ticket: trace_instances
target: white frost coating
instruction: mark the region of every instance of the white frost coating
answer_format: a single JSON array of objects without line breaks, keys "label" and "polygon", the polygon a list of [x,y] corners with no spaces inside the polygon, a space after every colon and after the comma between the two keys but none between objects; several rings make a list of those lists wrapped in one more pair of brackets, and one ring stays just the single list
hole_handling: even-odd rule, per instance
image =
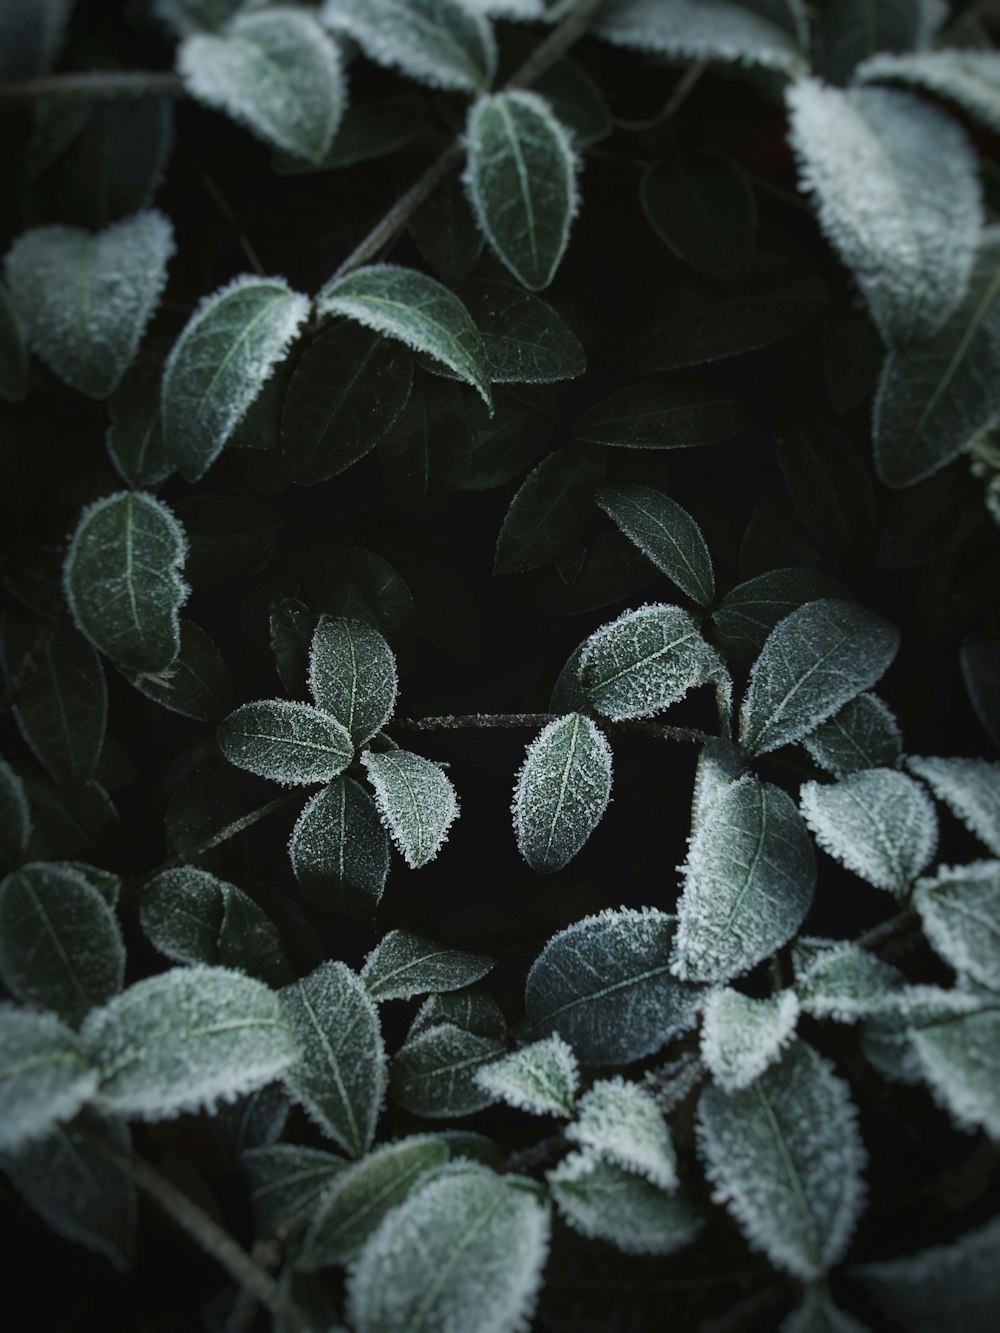
[{"label": "white frost coating", "polygon": [[309,688],[317,707],[335,717],[350,733],[356,745],[362,745],[383,728],[393,714],[398,687],[395,656],[383,636],[369,624],[360,621],[321,615],[311,641],[308,665]]},{"label": "white frost coating", "polygon": [[811,905],[816,875],[815,857],[811,841],[791,799],[782,790],[747,774],[721,791],[690,843],[687,860],[681,868],[684,887],[678,906],[678,928],[672,968],[676,976],[701,983],[725,981],[752,968],[795,935]]},{"label": "white frost coating", "polygon": [[939,1022],[911,1032],[910,1041],[916,1060],[936,1102],[947,1110],[958,1127],[971,1131],[982,1129],[994,1140],[1000,1140],[1000,1007],[995,996],[991,997],[992,1007],[961,1016],[949,1022]]},{"label": "white frost coating", "polygon": [[165,450],[187,481],[196,481],[208,470],[280,361],[284,358],[310,312],[308,298],[293,291],[283,279],[242,275],[202,299],[182,331],[167,360],[162,383],[162,420]]},{"label": "white frost coating", "polygon": [[64,225],[37,227],[22,234],[9,249],[3,265],[13,307],[24,327],[31,348],[61,380],[90,397],[104,399],[114,391],[137,353],[143,333],[158,304],[166,282],[166,267],[175,250],[171,223],[160,211],[148,210],[131,215],[95,233]]},{"label": "white frost coating", "polygon": [[700,1034],[701,1058],[717,1083],[728,1093],[746,1088],[774,1062],[794,1035],[799,1013],[798,998],[794,990],[784,990],[765,999],[753,999],[729,988],[712,994],[706,1003]]},{"label": "white frost coating", "polygon": [[875,694],[866,692],[852,700],[803,739],[802,743],[815,762],[839,779],[862,769],[878,767],[899,767],[902,753],[902,737],[897,720],[887,704]]},{"label": "white frost coating", "polygon": [[[968,288],[983,221],[976,156],[963,130],[945,114],[908,93],[870,86],[841,91],[809,78],[795,83],[786,94],[791,120],[789,138],[798,161],[801,188],[816,199],[820,225],[856,279],[885,342],[894,347],[932,337],[959,306]],[[934,189],[928,188],[928,172],[933,173]]]},{"label": "white frost coating", "polygon": [[390,1089],[391,1100],[403,1109],[420,1116],[435,1119],[464,1116],[485,1108],[496,1099],[493,1093],[477,1082],[476,1073],[480,1067],[499,1058],[504,1053],[504,1043],[497,1037],[468,1031],[451,1022],[441,1022],[410,1036],[392,1059]]},{"label": "white frost coating", "polygon": [[493,996],[478,988],[470,987],[457,991],[432,994],[425,999],[414,1016],[407,1034],[407,1041],[434,1027],[449,1023],[478,1036],[493,1037],[500,1041],[506,1040],[507,1024],[502,1011]]},{"label": "white frost coating", "polygon": [[583,1236],[609,1241],[626,1254],[669,1255],[691,1243],[702,1229],[702,1217],[682,1194],[665,1192],[642,1176],[627,1170],[588,1148],[569,1155],[546,1176],[550,1191],[564,1219]]},{"label": "white frost coating", "polygon": [[517,1177],[500,1177],[484,1166],[463,1161],[445,1170],[414,1192],[386,1218],[366,1244],[347,1282],[347,1314],[354,1333],[526,1333],[534,1310],[548,1248],[549,1212],[532,1183]]},{"label": "white frost coating", "polygon": [[284,700],[262,700],[242,705],[224,719],[217,732],[218,744],[224,756],[232,763],[250,772],[289,787],[330,781],[345,769],[354,756],[354,746],[346,729],[335,719],[306,704]]},{"label": "white frost coating", "polygon": [[763,1251],[775,1266],[806,1282],[820,1278],[843,1257],[863,1207],[865,1191],[861,1174],[867,1160],[848,1086],[834,1074],[831,1064],[802,1041],[795,1041],[777,1064],[771,1066],[747,1089],[729,1094],[713,1083],[704,1089],[698,1104],[698,1146],[717,1200],[726,1204],[751,1247]]},{"label": "white frost coating", "polygon": [[492,958],[441,945],[411,932],[396,929],[388,932],[367,956],[361,971],[361,978],[371,996],[377,1000],[407,999],[419,994],[448,992],[470,986],[491,971],[495,964]]},{"label": "white frost coating", "polygon": [[493,1096],[518,1109],[537,1115],[571,1116],[579,1083],[579,1069],[573,1050],[557,1034],[523,1047],[495,1062],[481,1067],[476,1072],[475,1081]]},{"label": "white frost coating", "polygon": [[537,94],[518,90],[480,98],[470,110],[465,137],[467,163],[463,180],[480,228],[499,259],[525,287],[535,292],[551,284],[568,243],[571,224],[580,204],[576,176],[581,165],[567,130],[555,117],[547,102]]},{"label": "white frost coating", "polygon": [[800,809],[820,848],[873,885],[902,897],[933,857],[938,841],[938,822],[933,802],[917,782],[894,769],[875,768],[857,772],[832,784],[806,783],[800,790]]},{"label": "white frost coating", "polygon": [[830,942],[800,963],[798,946],[792,951],[795,958],[796,986],[802,1011],[818,1019],[829,1018],[842,1023],[854,1023],[873,1014],[882,1013],[892,1002],[891,995],[905,985],[905,975],[890,964],[848,942]]},{"label": "white frost coating", "polygon": [[595,632],[583,645],[580,663],[580,680],[585,696],[602,714],[614,720],[651,717],[683,698],[691,689],[706,683],[717,683],[725,690],[728,676],[721,658],[702,636],[690,613],[670,604],[651,604],[627,612]]},{"label": "white frost coating", "polygon": [[413,752],[398,749],[381,753],[363,752],[361,759],[373,788],[380,816],[400,854],[411,869],[420,868],[435,857],[446,840],[449,828],[459,814],[459,802],[453,785],[437,764]]},{"label": "white frost coating", "polygon": [[995,855],[1000,856],[1000,761],[961,758],[911,757],[906,762],[911,771],[926,782],[934,793],[985,845]]},{"label": "white frost coating", "polygon": [[604,815],[612,787],[612,750],[606,738],[593,721],[577,712],[547,724],[528,748],[515,785],[512,808],[517,847],[528,864],[537,871],[552,872],[563,868],[580,850]]},{"label": "white frost coating", "polygon": [[696,768],[692,799],[691,825],[692,835],[696,834],[705,821],[714,802],[731,784],[739,779],[744,773],[744,758],[738,747],[723,738],[712,738],[701,746]]},{"label": "white frost coating", "polygon": [[920,917],[925,935],[935,951],[961,975],[968,976],[994,991],[1000,992],[1000,860],[984,860],[960,867],[940,867],[934,877],[919,880],[913,896],[913,905]]},{"label": "white frost coating", "polygon": [[239,972],[219,967],[197,966],[176,968],[140,981],[89,1015],[80,1033],[97,1067],[100,1080],[97,1102],[111,1112],[148,1119],[165,1119],[208,1108],[271,1083],[299,1059],[300,1050],[277,995],[265,985]]},{"label": "white frost coating", "polygon": [[567,1140],[593,1151],[624,1169],[642,1176],[659,1189],[673,1191],[678,1185],[676,1153],[666,1122],[652,1095],[638,1084],[617,1078],[596,1082],[580,1101],[576,1119],[565,1131]]},{"label": "white frost coating", "polygon": [[706,606],[714,600],[715,588],[711,556],[700,527],[688,512],[663,492],[645,485],[626,484],[600,488],[595,497],[596,502],[615,523],[619,530],[688,596]]},{"label": "white frost coating", "polygon": [[492,27],[479,7],[464,0],[326,0],[320,12],[321,21],[335,32],[345,33],[358,42],[371,61],[397,69],[412,79],[433,87],[474,93],[488,86],[495,74],[497,55]]},{"label": "white frost coating", "polygon": [[97,1073],[75,1033],[52,1014],[23,1009],[11,1004],[0,1004],[0,1152],[16,1151],[26,1144],[47,1134],[58,1122],[72,1118],[84,1103],[94,1095],[97,1087]]},{"label": "white frost coating", "polygon": [[616,45],[652,52],[682,61],[709,60],[760,66],[792,75],[803,73],[807,62],[790,34],[742,6],[720,0],[621,0],[603,14],[594,28],[599,36]]},{"label": "white frost coating", "polygon": [[857,65],[853,77],[855,82],[864,84],[881,83],[909,85],[952,102],[993,132],[1000,132],[1000,55],[996,51],[948,49],[938,51],[901,54],[880,53]]},{"label": "white frost coating", "polygon": [[335,903],[337,893],[374,908],[382,897],[389,868],[390,854],[388,834],[382,825],[372,797],[358,782],[341,775],[305,804],[292,830],[288,851],[294,875],[306,894],[313,900],[329,899]]}]

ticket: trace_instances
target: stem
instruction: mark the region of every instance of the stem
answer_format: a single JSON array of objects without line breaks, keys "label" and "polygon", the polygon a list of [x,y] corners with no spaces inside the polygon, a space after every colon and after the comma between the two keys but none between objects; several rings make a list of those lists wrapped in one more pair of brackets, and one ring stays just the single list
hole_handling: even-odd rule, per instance
[{"label": "stem", "polygon": [[914,921],[914,916],[911,911],[907,910],[896,914],[862,934],[855,942],[856,947],[866,950],[876,951],[891,938],[907,929]]},{"label": "stem", "polygon": [[79,73],[46,76],[12,81],[0,84],[0,98],[29,98],[44,96],[82,97],[86,98],[141,97],[153,95],[187,96],[181,78],[172,72],[122,71],[88,71]]},{"label": "stem", "polygon": [[262,806],[238,818],[225,826],[210,838],[198,846],[194,854],[196,856],[213,849],[263,819],[297,801],[302,799],[302,793],[299,789],[281,795]]},{"label": "stem", "polygon": [[[540,729],[546,725],[563,717],[565,713],[548,712],[544,713],[520,713],[445,715],[420,718],[395,718],[387,729],[397,728],[409,731],[424,731],[482,729]],[[646,735],[661,739],[686,742],[703,743],[713,738],[707,733],[697,729],[670,726],[643,720],[610,721],[602,718],[600,724],[611,732]]]},{"label": "stem", "polygon": [[544,1164],[553,1157],[567,1145],[563,1131],[557,1131],[536,1143],[511,1154],[508,1159],[508,1170],[515,1172],[523,1172]]},{"label": "stem", "polygon": [[630,132],[641,132],[656,129],[670,119],[680,108],[709,66],[710,62],[707,58],[693,62],[681,75],[661,109],[652,117],[646,120],[630,120],[623,118],[616,118],[614,122],[617,128]]}]

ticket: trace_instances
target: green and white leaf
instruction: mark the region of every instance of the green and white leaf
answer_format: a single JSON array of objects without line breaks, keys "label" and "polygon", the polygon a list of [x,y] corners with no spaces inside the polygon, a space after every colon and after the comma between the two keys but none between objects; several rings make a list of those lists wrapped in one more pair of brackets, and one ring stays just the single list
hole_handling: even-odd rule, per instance
[{"label": "green and white leaf", "polygon": [[448,1023],[480,1036],[494,1037],[504,1042],[507,1035],[507,1024],[502,1011],[493,996],[481,989],[473,987],[455,991],[430,995],[421,1005],[413,1019],[407,1035],[408,1040],[433,1027]]},{"label": "green and white leaf", "polygon": [[992,1007],[960,1016],[949,1022],[931,1024],[911,1033],[910,1040],[922,1074],[938,1104],[946,1109],[958,1127],[971,1131],[982,1129],[992,1140],[1000,1140],[1000,1009],[994,996]]},{"label": "green and white leaf", "polygon": [[685,509],[660,491],[637,483],[600,488],[595,496],[596,502],[620,529],[659,569],[689,596],[703,605],[711,604],[716,594],[710,552],[698,524]]},{"label": "green and white leaf", "polygon": [[918,1084],[926,1077],[915,1043],[916,1034],[948,1028],[981,1011],[984,1006],[984,994],[974,989],[947,989],[925,984],[903,985],[889,991],[875,1006],[861,1029],[860,1051],[876,1069],[889,1080],[909,1084]]},{"label": "green and white leaf", "polygon": [[742,777],[745,771],[745,763],[741,750],[730,741],[719,737],[709,739],[700,746],[695,774],[691,810],[691,829],[693,835],[701,828],[717,798]]},{"label": "green and white leaf", "polygon": [[585,353],[572,329],[554,309],[541,299],[508,282],[489,279],[478,279],[463,287],[462,298],[481,334],[492,383],[550,383],[579,378],[586,370]]},{"label": "green and white leaf", "polygon": [[374,791],[379,814],[400,854],[411,869],[421,868],[436,856],[447,837],[448,830],[459,813],[458,799],[450,780],[436,763],[414,753],[399,748],[378,753],[366,750],[360,757]]},{"label": "green and white leaf", "polygon": [[614,1163],[625,1170],[640,1175],[662,1190],[673,1191],[678,1183],[676,1154],[666,1122],[652,1095],[638,1084],[617,1078],[595,1082],[579,1103],[575,1119],[564,1131],[568,1140]]},{"label": "green and white leaf", "polygon": [[[905,977],[897,968],[869,952],[843,941],[803,941],[794,945],[796,988],[802,1011],[818,1019],[830,1019],[842,1023],[853,1023],[891,1008],[894,1002],[893,995],[904,985]],[[816,944],[815,950],[805,948],[811,944]]]},{"label": "green and white leaf", "polygon": [[248,7],[247,0],[152,0],[152,7],[157,17],[182,37],[194,32],[218,30],[242,8]]},{"label": "green and white leaf", "polygon": [[815,762],[838,778],[844,778],[856,772],[871,768],[898,768],[902,755],[902,737],[897,720],[887,704],[875,694],[864,693],[857,696],[803,739],[803,745]]},{"label": "green and white leaf", "polygon": [[304,894],[311,903],[337,910],[371,910],[377,905],[383,893],[390,865],[389,838],[370,793],[353,779],[341,775],[313,797],[303,808],[293,828],[289,844],[289,854],[293,872]]},{"label": "green and white leaf", "polygon": [[791,34],[745,6],[722,0],[673,0],[669,5],[657,0],[618,0],[600,19],[596,26],[598,35],[615,45],[652,53],[682,62],[715,61],[774,69],[786,75],[800,74],[806,67],[806,59]]},{"label": "green and white leaf", "polygon": [[822,1282],[806,1288],[803,1302],[781,1324],[779,1333],[871,1333],[869,1328],[833,1304],[828,1288]]},{"label": "green and white leaf", "polygon": [[948,101],[992,132],[1000,132],[1000,59],[994,50],[942,49],[899,54],[880,53],[863,62],[854,71],[854,81],[863,84],[903,85]]},{"label": "green and white leaf", "polygon": [[938,799],[945,803],[956,817],[995,855],[1000,856],[1000,762],[981,759],[922,757],[907,758],[907,765],[914,774],[925,781]]},{"label": "green and white leaf", "polygon": [[311,642],[308,667],[309,688],[316,706],[336,719],[350,734],[356,745],[362,745],[383,728],[393,715],[398,687],[395,657],[382,635],[368,623],[323,615],[319,620]]},{"label": "green and white leaf", "polygon": [[530,1043],[492,1063],[480,1067],[475,1074],[476,1082],[495,1099],[499,1099],[516,1108],[535,1115],[552,1115],[564,1118],[572,1116],[579,1083],[579,1067],[571,1047],[556,1034],[548,1038]]},{"label": "green and white leaf", "polygon": [[777,1059],[794,1035],[799,1013],[799,1003],[795,990],[784,990],[764,999],[754,999],[727,987],[712,993],[706,1002],[700,1033],[701,1058],[715,1082],[729,1093],[749,1087]]},{"label": "green and white leaf", "polygon": [[290,1143],[276,1143],[246,1149],[239,1156],[250,1187],[250,1200],[258,1233],[266,1235],[281,1229],[290,1230],[300,1224],[314,1212],[318,1202],[350,1164],[346,1160],[327,1151]]},{"label": "green and white leaf", "polygon": [[97,1074],[79,1038],[53,1014],[26,1009],[0,1003],[0,1152],[18,1152],[26,1145],[47,1136],[59,1122],[71,1119],[94,1094],[97,1087]]},{"label": "green and white leaf", "polygon": [[393,1058],[390,1071],[390,1095],[393,1102],[405,1110],[422,1117],[440,1119],[469,1115],[486,1107],[496,1100],[495,1094],[485,1089],[476,1079],[478,1068],[496,1060],[504,1051],[504,1043],[495,1037],[479,1035],[449,1023],[441,1023],[423,1030],[408,1039]]},{"label": "green and white leaf", "polygon": [[933,877],[919,880],[913,895],[913,905],[920,917],[924,932],[936,952],[962,976],[967,976],[994,991],[1000,992],[1000,860],[983,860],[963,866],[939,868]]},{"label": "green and white leaf", "polygon": [[526,757],[515,784],[513,804],[514,830],[521,855],[536,871],[551,872],[561,869],[576,855],[603,817],[610,795],[612,783],[612,751],[604,735],[592,720],[576,712],[547,724],[527,749]]},{"label": "green and white leaf", "polygon": [[309,705],[283,700],[265,700],[243,704],[224,720],[218,730],[218,742],[223,755],[232,763],[250,772],[288,786],[330,781],[345,769],[354,756],[354,745],[345,727],[333,717]]},{"label": "green and white leaf", "polygon": [[843,587],[830,577],[803,566],[790,566],[765,571],[739,583],[725,594],[711,614],[711,621],[717,641],[727,660],[750,665],[759,654],[769,634],[782,619],[808,602],[821,598],[843,596]]},{"label": "green and white leaf", "polygon": [[361,972],[361,978],[371,996],[380,1001],[411,998],[416,995],[459,990],[478,981],[495,967],[494,960],[486,956],[443,946],[405,930],[390,930],[367,956]]}]

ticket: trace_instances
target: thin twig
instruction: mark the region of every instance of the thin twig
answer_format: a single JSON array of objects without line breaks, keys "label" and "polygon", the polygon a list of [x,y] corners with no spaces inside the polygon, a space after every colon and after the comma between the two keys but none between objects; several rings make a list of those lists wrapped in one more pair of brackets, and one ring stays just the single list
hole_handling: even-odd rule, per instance
[{"label": "thin twig", "polygon": [[266,278],[267,274],[251,242],[242,229],[234,212],[218,185],[198,163],[196,159],[193,159],[196,170],[202,183],[218,209],[235,230],[238,242],[253,270],[259,277]]},{"label": "thin twig", "polygon": [[686,100],[711,63],[708,59],[701,59],[690,64],[678,80],[665,103],[654,116],[646,120],[630,120],[623,118],[615,118],[614,123],[617,128],[630,132],[641,132],[656,129],[674,116]]},{"label": "thin twig", "polygon": [[[561,712],[540,713],[492,713],[432,716],[421,718],[395,718],[389,725],[388,730],[426,731],[487,729],[538,729],[566,715]],[[686,742],[703,743],[713,738],[707,733],[697,729],[670,726],[643,720],[612,721],[601,718],[601,725],[612,732],[645,735],[660,739]]]},{"label": "thin twig", "polygon": [[0,83],[0,97],[9,99],[48,96],[98,98],[125,98],[155,95],[187,96],[181,77],[172,72],[126,71],[87,71],[78,73],[52,75]]},{"label": "thin twig", "polygon": [[262,806],[242,816],[228,824],[197,847],[194,856],[199,856],[237,835],[261,820],[293,803],[302,799],[301,789],[284,793]]},{"label": "thin twig", "polygon": [[864,950],[877,951],[882,945],[914,924],[915,918],[911,911],[907,910],[896,914],[875,926],[857,938],[855,942],[856,947]]},{"label": "thin twig", "polygon": [[563,1131],[557,1131],[544,1139],[511,1154],[508,1159],[508,1169],[515,1172],[524,1172],[545,1164],[566,1146],[566,1140]]}]

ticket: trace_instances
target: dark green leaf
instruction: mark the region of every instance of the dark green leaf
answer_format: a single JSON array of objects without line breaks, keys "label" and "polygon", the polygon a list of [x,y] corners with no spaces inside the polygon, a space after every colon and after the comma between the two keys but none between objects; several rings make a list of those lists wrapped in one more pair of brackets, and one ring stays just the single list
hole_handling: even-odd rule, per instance
[{"label": "dark green leaf", "polygon": [[635,449],[669,449],[711,444],[730,437],[741,430],[747,419],[747,409],[741,401],[710,381],[692,377],[659,376],[620,390],[588,409],[574,422],[573,433],[579,439],[606,445]]},{"label": "dark green leaf", "polygon": [[874,547],[876,532],[875,496],[869,473],[848,440],[814,422],[801,422],[788,426],[778,439],[777,456],[788,489],[802,523],[821,549],[839,562],[857,565],[866,562]]},{"label": "dark green leaf", "polygon": [[10,295],[5,285],[0,282],[0,399],[10,402],[20,402],[27,392],[29,360],[24,331],[11,303]]},{"label": "dark green leaf", "polygon": [[394,1103],[413,1114],[432,1119],[456,1117],[472,1114],[491,1104],[496,1098],[476,1082],[475,1075],[479,1067],[496,1059],[504,1050],[503,1043],[493,1037],[476,1035],[448,1022],[431,1027],[408,1039],[392,1060],[390,1072],[390,1095]]},{"label": "dark green leaf", "polygon": [[562,552],[585,531],[592,512],[592,493],[605,477],[605,459],[601,450],[568,445],[556,450],[545,458],[528,476],[512,499],[499,535],[494,569],[497,574],[520,572],[538,567]]},{"label": "dark green leaf", "polygon": [[390,850],[388,833],[382,825],[374,801],[367,791],[351,778],[338,777],[306,804],[294,827],[289,845],[289,853],[294,874],[308,901],[329,911],[344,911],[357,915],[369,914],[380,900],[389,870]]},{"label": "dark green leaf", "polygon": [[756,658],[770,633],[781,620],[805,603],[819,598],[840,596],[844,591],[834,579],[804,567],[798,566],[768,571],[739,584],[724,596],[710,618],[720,644],[728,659],[747,665]]},{"label": "dark green leaf", "polygon": [[53,1014],[26,1009],[6,1003],[0,1005],[0,1152],[18,1152],[29,1142],[45,1138],[59,1122],[71,1119],[97,1089],[97,1073],[77,1035]]},{"label": "dark green leaf", "polygon": [[584,374],[586,367],[585,352],[571,329],[556,311],[539,298],[508,283],[480,278],[464,287],[461,295],[481,334],[493,382],[548,383],[577,378]]},{"label": "dark green leaf", "polygon": [[421,375],[416,381],[408,406],[392,432],[380,442],[378,458],[381,472],[404,508],[417,513],[434,513],[440,510],[462,482],[470,449],[470,433],[465,401],[458,385],[437,377]]},{"label": "dark green leaf", "polygon": [[601,488],[594,498],[623,533],[667,576],[696,601],[708,606],[714,598],[714,578],[710,553],[699,526],[685,509],[660,491],[642,485],[620,485]]},{"label": "dark green leaf", "polygon": [[306,704],[281,700],[268,700],[244,704],[228,716],[219,727],[218,740],[221,751],[229,761],[248,771],[287,786],[329,781],[343,771],[355,754],[349,732],[335,719]]},{"label": "dark green leaf", "polygon": [[377,1000],[406,999],[419,994],[457,990],[472,984],[487,974],[495,964],[489,957],[443,946],[406,931],[393,930],[387,933],[366,959],[361,976],[369,993]]},{"label": "dark green leaf", "polygon": [[4,758],[0,757],[0,873],[5,873],[14,866],[27,849],[31,831],[31,814],[23,783]]},{"label": "dark green leaf", "polygon": [[110,421],[106,436],[106,447],[112,463],[126,484],[132,488],[155,487],[174,472],[174,462],[166,455],[161,422],[160,391],[164,361],[163,349],[159,346],[144,348],[108,401]]},{"label": "dark green leaf", "polygon": [[513,804],[514,829],[521,854],[533,869],[549,873],[562,868],[576,855],[602,818],[610,796],[612,781],[612,753],[606,738],[593,721],[579,713],[571,713],[548,724],[529,747],[516,783]]},{"label": "dark green leaf", "polygon": [[348,732],[357,746],[363,745],[386,725],[394,711],[398,686],[395,657],[384,638],[367,623],[322,615],[319,620],[311,641],[308,669],[309,688],[317,708],[335,718]]},{"label": "dark green leaf", "polygon": [[740,168],[719,154],[705,152],[678,159],[657,162],[645,170],[639,192],[649,224],[678,257],[705,274],[725,280],[739,278],[751,264],[755,242],[756,212],[752,192]]}]

